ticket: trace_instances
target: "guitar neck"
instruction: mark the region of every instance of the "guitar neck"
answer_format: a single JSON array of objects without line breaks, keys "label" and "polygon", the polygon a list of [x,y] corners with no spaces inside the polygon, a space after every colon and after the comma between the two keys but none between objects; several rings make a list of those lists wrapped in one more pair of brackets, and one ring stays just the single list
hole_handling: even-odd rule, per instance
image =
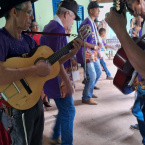
[{"label": "guitar neck", "polygon": [[[73,41],[70,42],[65,46],[57,51],[49,57],[47,58],[50,64],[52,65],[57,61],[63,56],[67,54],[68,52],[69,54],[69,50],[71,50],[74,46],[73,45]],[[78,37],[74,39],[80,38]]]},{"label": "guitar neck", "polygon": [[113,0],[113,6],[117,13],[122,14],[124,15],[125,18],[125,14],[124,14],[123,10],[125,6],[126,2],[126,0]]}]

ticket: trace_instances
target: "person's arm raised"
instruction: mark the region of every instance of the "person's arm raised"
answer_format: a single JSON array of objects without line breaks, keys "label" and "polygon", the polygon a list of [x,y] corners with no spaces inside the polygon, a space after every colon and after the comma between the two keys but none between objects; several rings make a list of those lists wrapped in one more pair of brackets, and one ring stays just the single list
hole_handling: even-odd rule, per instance
[{"label": "person's arm raised", "polygon": [[126,54],[130,62],[136,71],[144,78],[145,78],[145,52],[140,48],[139,47],[131,38],[127,32],[126,27],[127,21],[123,14],[119,14],[114,11],[112,7],[110,11],[110,12],[107,16],[105,20],[114,31],[116,34]]}]

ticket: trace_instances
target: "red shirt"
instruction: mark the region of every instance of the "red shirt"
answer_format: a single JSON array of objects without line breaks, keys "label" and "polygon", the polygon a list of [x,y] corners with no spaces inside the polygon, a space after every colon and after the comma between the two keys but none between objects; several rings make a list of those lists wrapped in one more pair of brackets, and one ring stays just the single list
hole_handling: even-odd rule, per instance
[{"label": "red shirt", "polygon": [[36,42],[38,46],[39,44],[39,40],[41,36],[41,34],[34,34],[36,35],[30,34],[30,35]]}]

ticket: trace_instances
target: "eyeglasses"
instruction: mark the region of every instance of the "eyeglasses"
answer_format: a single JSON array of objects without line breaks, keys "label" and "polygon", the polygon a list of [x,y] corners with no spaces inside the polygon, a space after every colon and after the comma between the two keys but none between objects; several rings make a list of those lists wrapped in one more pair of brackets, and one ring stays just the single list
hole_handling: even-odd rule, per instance
[{"label": "eyeglasses", "polygon": [[36,25],[35,26],[31,26],[31,28],[34,27],[34,28],[38,28],[40,26]]},{"label": "eyeglasses", "polygon": [[24,11],[28,13],[30,17],[33,15],[33,10],[29,10],[18,8],[16,8],[17,10]]}]

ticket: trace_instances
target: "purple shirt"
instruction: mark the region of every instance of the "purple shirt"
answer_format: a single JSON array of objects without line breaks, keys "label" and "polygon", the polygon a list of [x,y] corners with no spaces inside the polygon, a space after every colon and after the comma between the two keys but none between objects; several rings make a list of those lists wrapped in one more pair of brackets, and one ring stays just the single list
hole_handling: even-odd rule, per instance
[{"label": "purple shirt", "polygon": [[[46,45],[48,46],[55,52],[66,45],[67,43],[67,41],[66,36],[50,35],[43,35],[42,37],[41,35],[40,41],[40,45]],[[59,98],[61,97],[60,88],[61,80],[58,76],[52,79],[47,81],[44,85],[44,93],[49,97],[47,98],[52,98],[54,99]],[[49,22],[45,27],[43,31],[43,32],[54,33],[64,33],[65,35],[65,30],[57,21],[53,20]],[[68,62],[64,63],[64,67],[66,68],[70,67],[70,61],[66,61]]]},{"label": "purple shirt", "polygon": [[[89,18],[86,18],[81,24],[79,28],[79,30],[82,26],[87,24],[90,25],[92,31],[92,35],[91,35],[86,39],[84,40],[87,42],[91,44],[95,44],[94,45],[96,44],[95,38],[94,34],[95,36],[95,34],[91,21],[90,22]],[[83,60],[83,53],[84,47],[81,47],[77,54],[77,59],[78,63],[84,64],[82,63],[84,63]],[[92,48],[91,52],[95,51],[93,49]],[[87,51],[87,47],[85,50]]]},{"label": "purple shirt", "polygon": [[16,39],[9,34],[5,28],[1,28],[0,31],[0,61],[4,61],[9,58],[14,57],[20,57],[25,53],[29,53],[31,49],[35,48],[36,46],[36,42],[27,34],[21,34],[21,38],[20,40]]}]

